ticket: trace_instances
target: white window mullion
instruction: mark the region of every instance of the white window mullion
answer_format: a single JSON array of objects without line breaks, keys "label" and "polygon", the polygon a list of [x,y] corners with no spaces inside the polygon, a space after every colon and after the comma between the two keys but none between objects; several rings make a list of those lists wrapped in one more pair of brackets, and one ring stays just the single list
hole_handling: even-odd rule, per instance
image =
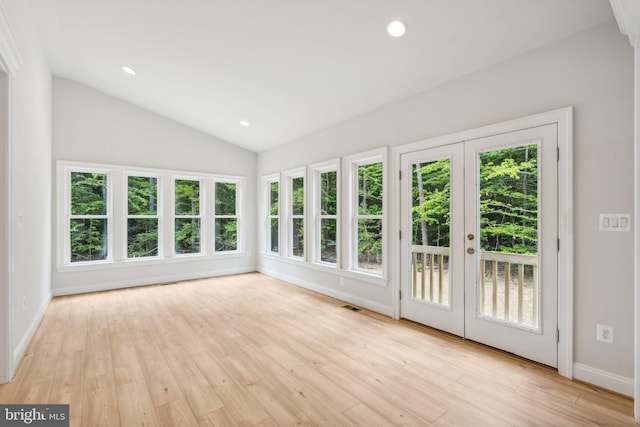
[{"label": "white window mullion", "polygon": [[174,227],[175,219],[175,200],[173,178],[170,174],[163,174],[160,181],[164,184],[160,186],[159,192],[162,196],[161,200],[163,201],[161,208],[162,216],[161,221],[162,243],[162,250],[164,257],[169,258],[175,257],[175,231]]},{"label": "white window mullion", "polygon": [[[126,220],[126,211],[127,207],[126,198],[126,184],[121,171],[112,171],[107,175],[110,182],[108,194],[109,196],[108,210],[112,220],[108,222],[109,246],[112,250],[110,259],[115,262],[118,262],[126,259],[126,248],[127,240],[126,235],[127,231]],[[124,198],[121,194],[125,194]]]},{"label": "white window mullion", "polygon": [[215,237],[214,239],[215,231],[214,221],[215,201],[215,182],[211,179],[206,179],[201,181],[201,210],[200,208],[201,220],[201,252],[209,255],[214,253]]}]

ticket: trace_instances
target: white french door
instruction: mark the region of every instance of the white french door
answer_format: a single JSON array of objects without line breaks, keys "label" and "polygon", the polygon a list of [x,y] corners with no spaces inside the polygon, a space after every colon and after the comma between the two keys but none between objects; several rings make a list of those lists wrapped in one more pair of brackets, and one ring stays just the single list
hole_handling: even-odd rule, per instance
[{"label": "white french door", "polygon": [[407,153],[401,157],[402,273],[401,317],[405,318],[510,352],[547,365],[557,367],[557,239],[558,232],[557,126],[553,124]]}]

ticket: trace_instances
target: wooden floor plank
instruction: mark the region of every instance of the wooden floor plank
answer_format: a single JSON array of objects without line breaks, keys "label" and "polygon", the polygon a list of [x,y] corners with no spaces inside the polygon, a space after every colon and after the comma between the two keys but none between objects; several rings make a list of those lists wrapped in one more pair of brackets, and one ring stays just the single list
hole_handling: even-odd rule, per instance
[{"label": "wooden floor plank", "polygon": [[175,378],[179,379],[178,383],[181,390],[194,415],[197,418],[217,409],[222,408],[224,405],[214,390],[199,370],[196,364],[181,346],[176,346],[165,350],[164,353],[173,373]]},{"label": "wooden floor plank", "polygon": [[25,353],[12,382],[0,386],[1,403],[70,403],[71,426],[257,426],[266,427],[295,425],[318,426],[506,426],[513,425],[634,426],[632,400],[583,383],[560,377],[553,369],[407,321],[396,321],[366,310],[356,312],[342,308],[346,303],[255,273],[54,298]]},{"label": "wooden floor plank", "polygon": [[117,387],[118,407],[122,426],[131,427],[139,426],[140,427],[155,427],[160,426],[154,406],[144,381],[137,382],[130,382]]}]

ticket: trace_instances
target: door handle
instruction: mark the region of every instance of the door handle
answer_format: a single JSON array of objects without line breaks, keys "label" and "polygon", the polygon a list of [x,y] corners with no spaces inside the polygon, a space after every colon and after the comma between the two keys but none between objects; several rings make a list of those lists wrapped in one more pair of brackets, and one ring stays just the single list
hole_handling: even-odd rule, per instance
[{"label": "door handle", "polygon": [[475,249],[473,247],[469,247],[467,250],[468,255],[469,254],[473,254],[475,253]]},{"label": "door handle", "polygon": [[471,234],[471,233],[467,235],[468,240],[473,240],[475,236],[473,235],[475,234]]}]

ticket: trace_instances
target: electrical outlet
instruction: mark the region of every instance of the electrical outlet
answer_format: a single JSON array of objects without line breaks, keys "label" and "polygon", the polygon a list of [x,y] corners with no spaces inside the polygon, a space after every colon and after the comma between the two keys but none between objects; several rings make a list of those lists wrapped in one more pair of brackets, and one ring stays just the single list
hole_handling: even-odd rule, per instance
[{"label": "electrical outlet", "polygon": [[613,343],[614,334],[612,326],[597,324],[597,341],[603,342],[611,344]]},{"label": "electrical outlet", "polygon": [[345,284],[344,277],[340,277],[339,281],[339,285],[342,286],[346,285]]}]

